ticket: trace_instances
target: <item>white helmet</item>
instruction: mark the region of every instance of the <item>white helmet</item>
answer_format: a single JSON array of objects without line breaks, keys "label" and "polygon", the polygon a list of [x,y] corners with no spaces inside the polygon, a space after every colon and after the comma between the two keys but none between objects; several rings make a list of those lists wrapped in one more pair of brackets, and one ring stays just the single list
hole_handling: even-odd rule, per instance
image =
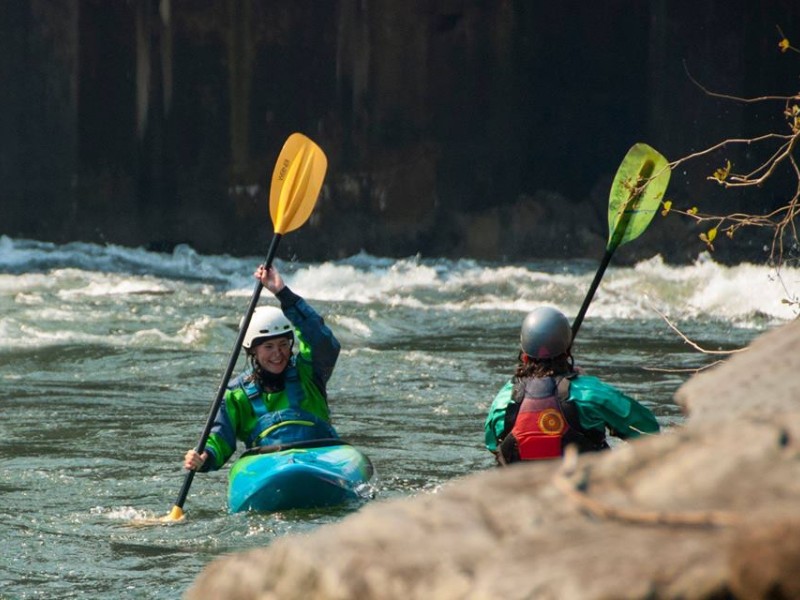
[{"label": "white helmet", "polygon": [[244,337],[243,344],[244,348],[249,349],[258,343],[266,339],[281,336],[288,334],[293,335],[293,328],[291,323],[280,309],[274,307],[262,306],[256,308],[253,314]]}]

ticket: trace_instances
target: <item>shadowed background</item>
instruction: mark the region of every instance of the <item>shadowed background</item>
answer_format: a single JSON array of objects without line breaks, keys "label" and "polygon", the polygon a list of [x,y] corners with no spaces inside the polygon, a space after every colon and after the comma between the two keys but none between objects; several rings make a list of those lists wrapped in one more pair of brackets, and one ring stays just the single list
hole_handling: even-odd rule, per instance
[{"label": "shadowed background", "polygon": [[[326,150],[331,165],[319,205],[308,226],[287,242],[284,251],[303,260],[347,257],[358,252],[400,257],[410,255],[512,259],[597,257],[603,251],[608,188],[618,164],[632,143],[646,141],[673,160],[726,139],[786,130],[781,101],[754,105],[711,97],[691,81],[687,71],[711,91],[743,97],[797,93],[799,56],[778,51],[779,27],[792,42],[800,38],[800,5],[790,0],[685,2],[616,0],[601,3],[520,1],[264,0],[193,1],[9,0],[0,6],[0,197],[0,234],[60,242],[77,240],[170,250],[180,242],[206,253],[259,253],[271,230],[266,209],[267,182],[282,143],[293,130],[306,133]],[[674,174],[668,194],[676,205],[760,213],[786,203],[796,187],[789,173],[776,173],[771,184],[743,195],[726,192],[705,178],[729,159],[744,173],[758,164],[759,148],[742,147],[706,156]],[[633,261],[659,253],[671,261],[691,261],[703,247],[691,222],[676,215],[657,220],[641,242],[621,250],[617,261]],[[717,247],[719,260],[764,260],[764,235],[748,235]]]}]

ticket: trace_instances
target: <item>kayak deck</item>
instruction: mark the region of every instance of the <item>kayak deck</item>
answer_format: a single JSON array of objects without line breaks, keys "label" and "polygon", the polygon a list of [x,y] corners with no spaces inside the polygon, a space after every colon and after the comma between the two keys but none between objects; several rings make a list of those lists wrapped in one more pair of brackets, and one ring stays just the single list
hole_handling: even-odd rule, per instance
[{"label": "kayak deck", "polygon": [[234,463],[229,477],[228,498],[229,511],[236,512],[248,510],[270,512],[299,508],[316,508],[332,506],[368,497],[368,483],[374,473],[373,465],[367,456],[347,442],[337,439],[325,439],[280,446],[250,449]]}]

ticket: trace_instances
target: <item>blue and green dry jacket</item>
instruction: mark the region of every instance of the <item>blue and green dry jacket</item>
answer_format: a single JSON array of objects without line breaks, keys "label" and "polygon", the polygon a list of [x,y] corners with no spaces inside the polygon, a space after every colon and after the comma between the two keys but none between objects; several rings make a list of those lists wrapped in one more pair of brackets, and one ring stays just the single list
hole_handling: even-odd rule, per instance
[{"label": "blue and green dry jacket", "polygon": [[217,470],[235,453],[237,440],[244,442],[247,448],[325,438],[338,438],[337,434],[330,422],[326,385],[334,369],[340,350],[340,344],[318,313],[303,299],[285,286],[276,296],[280,300],[282,310],[294,327],[296,353],[292,356],[284,374],[285,388],[274,392],[264,391],[251,366],[230,384],[218,411],[205,448],[209,455],[203,470]]}]

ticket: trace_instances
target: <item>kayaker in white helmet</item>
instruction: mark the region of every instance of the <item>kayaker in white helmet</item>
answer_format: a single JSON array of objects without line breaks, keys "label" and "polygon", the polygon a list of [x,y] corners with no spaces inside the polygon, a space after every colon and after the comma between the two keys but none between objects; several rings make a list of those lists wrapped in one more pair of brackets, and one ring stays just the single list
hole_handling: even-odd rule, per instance
[{"label": "kayaker in white helmet", "polygon": [[242,342],[249,359],[249,367],[229,385],[219,409],[203,453],[190,449],[184,456],[184,468],[202,471],[219,469],[235,452],[238,439],[248,448],[289,444],[317,440],[339,438],[330,421],[326,385],[334,369],[340,350],[340,344],[321,316],[302,298],[289,289],[274,265],[267,271],[262,264],[253,275],[280,301],[280,308],[261,306],[255,309]]},{"label": "kayaker in white helmet", "polygon": [[572,338],[571,327],[564,314],[552,307],[539,307],[526,316],[521,327],[519,356],[513,378],[502,387],[492,403],[485,421],[485,444],[501,465],[520,461],[559,458],[568,444],[575,444],[581,452],[607,449],[606,433],[624,439],[659,432],[659,424],[650,410],[610,385],[576,370],[571,352]]}]

